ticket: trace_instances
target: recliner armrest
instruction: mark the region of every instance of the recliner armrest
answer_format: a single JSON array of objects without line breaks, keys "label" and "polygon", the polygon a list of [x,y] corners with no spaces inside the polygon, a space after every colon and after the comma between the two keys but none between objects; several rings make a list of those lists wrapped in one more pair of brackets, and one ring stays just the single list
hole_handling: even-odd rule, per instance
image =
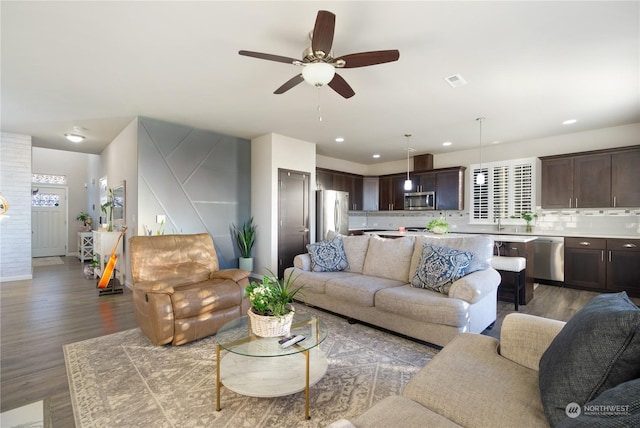
[{"label": "recliner armrest", "polygon": [[452,284],[449,291],[449,297],[460,299],[470,303],[474,303],[490,295],[497,289],[500,284],[501,280],[500,274],[493,268],[488,268],[483,270],[473,272],[459,279]]},{"label": "recliner armrest", "polygon": [[539,370],[539,362],[541,357],[556,336],[564,326],[565,322],[559,321],[537,316],[517,313],[511,313],[506,316],[501,327],[500,342],[500,354],[504,357],[521,365],[535,370]]},{"label": "recliner armrest", "polygon": [[170,295],[174,293],[174,289],[171,285],[164,281],[159,280],[157,281],[143,281],[135,283],[133,287],[135,290],[147,293],[151,293],[166,294]]},{"label": "recliner armrest", "polygon": [[231,280],[235,282],[239,282],[243,279],[248,277],[250,273],[249,271],[238,269],[225,269],[221,270],[212,272],[210,278],[214,279],[226,279]]}]

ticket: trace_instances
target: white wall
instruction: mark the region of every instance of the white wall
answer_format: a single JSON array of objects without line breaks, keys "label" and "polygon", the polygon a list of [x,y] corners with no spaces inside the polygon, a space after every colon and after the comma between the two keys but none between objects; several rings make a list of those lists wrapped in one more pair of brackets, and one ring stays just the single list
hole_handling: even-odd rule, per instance
[{"label": "white wall", "polygon": [[9,208],[4,217],[0,221],[0,282],[31,279],[32,275],[31,248],[32,244],[31,233],[32,229],[31,222],[31,152],[32,146],[31,137],[27,136],[7,133],[0,133],[0,190],[9,204]]},{"label": "white wall", "polygon": [[[106,176],[108,188],[113,188],[124,181],[126,183],[125,224],[129,229],[123,238],[125,243],[123,256],[118,263],[125,263],[124,271],[124,282],[131,287],[130,280],[131,276],[128,255],[126,255],[126,242],[130,236],[134,236],[137,229],[137,204],[138,194],[137,161],[138,117],[126,126],[121,132],[105,149],[101,154],[102,173],[100,178]],[[98,215],[101,215],[100,210],[99,191],[97,195],[98,200],[94,202],[98,211]]]},{"label": "white wall", "polygon": [[315,144],[276,134],[268,134],[251,140],[251,200],[252,214],[255,223],[258,227],[254,255],[254,271],[261,275],[267,273],[267,269],[277,273],[278,259],[278,169],[286,169],[310,173],[310,230],[315,230],[315,179],[316,157]]}]

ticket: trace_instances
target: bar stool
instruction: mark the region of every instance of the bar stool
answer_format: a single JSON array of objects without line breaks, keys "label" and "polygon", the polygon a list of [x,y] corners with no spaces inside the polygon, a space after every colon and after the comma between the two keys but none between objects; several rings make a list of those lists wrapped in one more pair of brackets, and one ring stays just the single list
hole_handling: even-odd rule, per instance
[{"label": "bar stool", "polygon": [[526,259],[522,257],[493,256],[491,260],[491,266],[499,272],[501,276],[501,285],[510,285],[513,289],[515,310],[518,311],[519,307],[519,301],[520,291],[525,287],[526,273]]}]

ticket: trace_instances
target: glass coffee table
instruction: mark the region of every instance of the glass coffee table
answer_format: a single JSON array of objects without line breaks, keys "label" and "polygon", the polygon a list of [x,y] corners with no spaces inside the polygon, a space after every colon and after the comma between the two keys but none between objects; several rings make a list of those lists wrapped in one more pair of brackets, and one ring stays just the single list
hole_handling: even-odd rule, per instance
[{"label": "glass coffee table", "polygon": [[[254,335],[251,330],[249,317],[245,316],[233,320],[222,326],[216,335],[216,372],[217,376],[216,387],[216,411],[220,411],[220,389],[223,385],[238,394],[255,397],[276,397],[293,394],[301,391],[305,391],[305,419],[309,419],[309,387],[318,382],[326,373],[328,366],[328,360],[319,346],[328,336],[327,326],[318,317],[305,312],[297,311],[294,316],[291,329],[291,335],[303,335],[306,339],[283,350],[278,342],[282,337],[265,338]],[[228,351],[224,358],[220,357],[221,349]]]}]

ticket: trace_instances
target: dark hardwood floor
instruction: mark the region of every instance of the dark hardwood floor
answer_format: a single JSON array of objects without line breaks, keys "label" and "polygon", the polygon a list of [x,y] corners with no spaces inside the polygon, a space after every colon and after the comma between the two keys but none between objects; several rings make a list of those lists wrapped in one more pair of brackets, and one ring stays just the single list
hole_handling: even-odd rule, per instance
[{"label": "dark hardwood floor", "polygon": [[[63,257],[64,265],[59,265],[34,268],[33,280],[0,283],[1,319],[0,339],[1,391],[0,400],[2,412],[42,400],[45,406],[45,425],[57,428],[75,427],[62,347],[66,344],[130,329],[136,327],[130,290],[126,289],[123,295],[98,296],[94,280],[85,279],[82,270],[82,265],[77,258]],[[528,304],[520,307],[520,312],[566,321],[598,293],[541,285],[535,290],[534,299]],[[507,314],[514,311],[512,303],[498,301],[498,318],[494,328],[484,333],[498,338],[502,321]],[[635,303],[640,304],[640,299],[634,299]]]},{"label": "dark hardwood floor", "polygon": [[2,412],[41,400],[45,401],[45,415],[49,420],[46,426],[61,427],[75,427],[62,347],[66,344],[130,329],[136,327],[130,291],[126,288],[124,294],[99,296],[95,280],[85,280],[79,259],[71,257],[61,257],[65,264],[33,268],[33,280],[0,283],[0,339],[1,343],[0,352],[0,403]]}]

